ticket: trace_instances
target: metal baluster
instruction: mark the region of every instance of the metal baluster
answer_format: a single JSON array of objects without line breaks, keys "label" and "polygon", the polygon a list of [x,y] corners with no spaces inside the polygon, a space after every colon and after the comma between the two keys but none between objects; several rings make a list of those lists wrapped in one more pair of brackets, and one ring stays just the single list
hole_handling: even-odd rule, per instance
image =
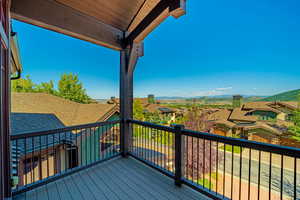
[{"label": "metal baluster", "polygon": [[89,160],[90,162],[88,164],[92,163],[92,131],[90,127],[89,129],[89,137],[90,141],[89,148]]},{"label": "metal baluster", "polygon": [[223,169],[223,199],[225,196],[225,175],[226,161],[226,145],[224,142],[224,146],[222,147],[224,147],[223,151],[224,157],[224,163],[223,166],[224,164]]},{"label": "metal baluster", "polygon": [[136,141],[136,148],[135,152],[136,150],[136,155],[140,156],[140,142],[141,138],[140,140],[141,134],[140,126],[138,125],[136,125],[137,131],[138,131]]},{"label": "metal baluster", "polygon": [[68,161],[69,157],[68,159],[67,148],[67,135],[65,134],[67,134],[65,130],[64,135],[64,151],[65,149],[64,154],[65,154],[64,165],[65,169],[64,170],[65,172],[68,168]]},{"label": "metal baluster", "polygon": [[97,136],[98,150],[97,148],[98,153],[97,156],[98,154],[97,160],[100,160],[101,154],[101,146],[100,137],[101,133],[100,130],[100,126],[97,126]]},{"label": "metal baluster", "polygon": [[281,173],[280,188],[280,199],[282,200],[283,198],[283,156],[281,153]]},{"label": "metal baluster", "polygon": [[144,144],[144,139],[145,141],[144,136],[144,127],[142,126],[140,126],[141,130],[141,145],[140,143],[141,150],[140,148],[141,152],[141,156],[144,160],[145,159],[144,154],[144,147],[145,149]]},{"label": "metal baluster", "polygon": [[149,156],[150,154],[150,159],[151,163],[154,163],[153,158],[153,143],[152,136],[154,130],[156,130],[151,128],[150,130],[152,131],[149,133],[150,147],[150,152]]},{"label": "metal baluster", "polygon": [[40,172],[39,176],[39,180],[42,180],[42,147],[41,136],[39,136],[39,147],[40,145],[39,152],[39,161],[38,159],[39,165],[39,174]]},{"label": "metal baluster", "polygon": [[100,147],[101,145],[101,160],[103,160],[104,156],[104,145],[103,147],[105,140],[104,139],[105,137],[103,127],[103,125],[101,125],[101,142],[102,140]]},{"label": "metal baluster", "polygon": [[94,162],[96,162],[97,158],[96,154],[96,150],[97,148],[96,149],[97,140],[96,135],[97,137],[95,129],[96,131],[96,128],[94,127],[92,127],[94,138]]},{"label": "metal baluster", "polygon": [[269,200],[271,200],[271,189],[272,191],[271,184],[272,170],[272,153],[270,153],[269,162],[270,160],[269,169]]},{"label": "metal baluster", "polygon": [[211,148],[211,139],[209,142],[210,147],[209,145],[210,153],[210,155],[209,160],[210,158],[209,163],[210,163],[209,166],[209,191],[211,191],[211,153],[212,155]]},{"label": "metal baluster", "polygon": [[192,162],[191,160],[192,166],[192,182],[194,182],[194,161],[193,163],[194,159],[194,152],[193,154],[194,150],[194,146],[193,145],[194,141],[194,137],[190,138],[192,139],[191,150],[192,148]]},{"label": "metal baluster", "polygon": [[82,141],[83,131],[84,130],[80,129],[80,165],[83,166],[83,150]]},{"label": "metal baluster", "polygon": [[[58,135],[59,133],[58,137],[59,135],[59,145],[61,145],[61,135],[60,137],[61,133],[59,131]],[[61,173],[62,169],[61,171],[61,163],[60,163],[59,167],[60,165],[59,169],[59,173]],[[61,158],[60,161],[61,162]]]},{"label": "metal baluster", "polygon": [[84,129],[85,135],[84,139],[85,147],[85,165],[89,164],[88,163],[88,134],[87,136],[88,133],[86,128]]},{"label": "metal baluster", "polygon": [[[109,128],[106,124],[105,128],[106,134],[106,143],[110,144],[109,143],[109,133],[110,135],[109,130]],[[109,146],[107,152],[106,158],[108,158],[110,155],[110,151],[111,147],[108,145]]]},{"label": "metal baluster", "polygon": [[261,170],[261,151],[259,151],[259,160],[258,175],[258,200],[260,199],[260,176],[261,172],[260,174]]},{"label": "metal baluster", "polygon": [[[25,159],[24,157],[25,161],[25,168],[28,168],[27,164],[28,166],[27,161],[27,138],[25,138],[24,141],[24,149]],[[28,177],[27,174],[28,176],[28,170],[27,173],[25,175],[25,185],[27,185],[27,181]]]},{"label": "metal baluster", "polygon": [[135,126],[134,131],[135,129],[135,136],[136,136],[134,140],[134,144],[133,153],[136,154],[137,154],[138,150],[137,146],[138,148],[139,136],[140,132],[139,131],[139,127],[137,125],[133,125]]},{"label": "metal baluster", "polygon": [[164,169],[167,169],[166,160],[166,140],[167,134],[166,136],[166,131],[164,131],[164,138],[163,136],[164,143],[163,141],[164,147]]},{"label": "metal baluster", "polygon": [[242,173],[242,148],[240,145],[240,164],[239,179],[239,200],[241,200],[241,189],[242,185],[241,187]]},{"label": "metal baluster", "polygon": [[153,137],[153,133],[155,130],[156,129],[152,130],[150,135],[150,139],[151,143],[150,141],[151,145],[151,162],[154,163],[155,163],[154,157],[153,153],[154,155],[154,151],[153,148],[154,150],[153,146],[154,144]]},{"label": "metal baluster", "polygon": [[109,125],[107,126],[106,127],[106,131],[108,136],[107,137],[108,141],[110,145],[108,151],[108,157],[112,156],[111,155],[111,143],[110,138],[111,134],[110,136],[111,132],[111,130]]},{"label": "metal baluster", "polygon": [[[114,156],[115,152],[115,129],[113,124],[112,126],[112,142],[113,146],[112,151],[114,152],[112,152]],[[130,141],[129,152],[131,152],[132,145],[132,141]],[[134,136],[130,137],[133,138],[133,137]]]},{"label": "metal baluster", "polygon": [[[19,153],[21,154],[21,152],[19,152],[19,150],[18,145],[18,141],[20,140],[16,139],[16,165],[17,175],[19,178]],[[18,182],[17,187],[18,189],[19,184]]]},{"label": "metal baluster", "polygon": [[297,159],[295,156],[294,161],[294,200],[298,199],[297,198]]},{"label": "metal baluster", "polygon": [[31,156],[32,154],[31,161],[31,169],[32,171],[31,176],[31,182],[32,184],[35,180],[34,165],[34,148],[35,150],[34,141],[34,137],[31,138],[32,146],[32,152]]},{"label": "metal baluster", "polygon": [[53,141],[52,147],[53,151],[53,166],[54,176],[56,174],[56,170],[54,169],[56,169],[55,164],[55,159],[56,155],[55,153],[55,149],[54,145],[55,147],[54,135],[53,133],[52,137]]},{"label": "metal baluster", "polygon": [[216,154],[217,152],[216,159],[216,195],[218,192],[218,172],[219,160],[219,156],[218,158],[219,154],[219,143],[217,140],[216,149]]},{"label": "metal baluster", "polygon": [[75,160],[76,158],[76,164],[77,168],[79,165],[79,161],[78,156],[79,158],[78,151],[78,129],[75,129],[75,141],[74,139],[76,147],[75,146],[76,155],[75,153],[76,157]]},{"label": "metal baluster", "polygon": [[152,128],[148,128],[150,127],[146,128],[147,132],[146,131],[147,137],[147,150],[148,148],[147,157],[148,157],[147,160],[150,161],[151,161],[151,156],[150,158],[151,152],[150,153],[151,147],[149,147],[150,143],[149,145],[149,135],[151,130],[152,132]]},{"label": "metal baluster", "polygon": [[72,131],[69,131],[69,138],[70,136],[69,140],[71,141],[70,147],[70,151],[69,149],[70,153],[69,152],[70,155],[70,167],[68,168],[72,169],[73,167],[73,150],[72,135]]},{"label": "metal baluster", "polygon": [[203,166],[202,173],[203,175],[202,180],[203,184],[202,182],[202,187],[205,187],[205,151],[206,149],[205,144],[206,146],[205,142],[206,144],[205,139],[203,139],[203,164],[202,162]]},{"label": "metal baluster", "polygon": [[46,135],[46,148],[47,162],[47,176],[48,178],[50,174],[49,171],[49,153],[48,148],[49,146],[48,141],[49,143],[48,139],[49,135]]},{"label": "metal baluster", "polygon": [[[233,196],[233,177],[234,163],[234,145],[230,145],[232,146],[231,153],[231,200]],[[226,152],[226,149],[225,150]]]},{"label": "metal baluster", "polygon": [[200,152],[199,149],[199,138],[197,138],[197,183],[199,186],[199,160],[200,162],[199,157]]},{"label": "metal baluster", "polygon": [[252,152],[251,154],[252,149],[250,147],[249,152],[249,167],[248,182],[248,200],[250,200],[250,196],[251,192],[250,194],[251,190],[250,192],[251,177],[251,168],[252,158],[251,160]]},{"label": "metal baluster", "polygon": [[[170,135],[173,133],[169,132],[168,133],[168,151],[167,149],[168,156],[168,160],[167,158],[168,164],[171,156],[169,155],[171,155],[170,152],[171,144],[170,139]],[[169,168],[172,173],[172,170],[169,166]]]},{"label": "metal baluster", "polygon": [[159,132],[160,131],[156,129],[156,135],[155,140],[156,138],[155,142],[156,154],[155,158],[156,158],[155,164],[158,166],[159,166],[159,156],[158,158],[159,153],[157,152],[159,152],[159,148],[157,140],[158,140]]}]

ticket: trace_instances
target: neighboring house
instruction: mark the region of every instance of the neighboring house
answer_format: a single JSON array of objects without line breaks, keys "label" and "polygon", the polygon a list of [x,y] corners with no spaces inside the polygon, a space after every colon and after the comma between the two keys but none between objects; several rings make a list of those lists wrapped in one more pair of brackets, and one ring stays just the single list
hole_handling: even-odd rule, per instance
[{"label": "neighboring house", "polygon": [[[86,131],[70,132],[68,134],[52,135],[44,137],[26,140],[26,146],[24,140],[18,142],[18,144],[12,144],[13,166],[13,175],[19,177],[19,185],[27,184],[52,175],[62,170],[75,167],[83,163],[88,163],[102,152],[95,150],[96,148],[104,152],[106,148],[100,147],[98,142],[94,140],[99,140],[104,144],[107,140],[106,138],[113,133],[117,132],[116,127],[109,126],[104,129],[94,129]],[[16,135],[61,128],[69,126],[92,123],[102,121],[106,121],[119,119],[119,104],[81,104],[48,94],[38,93],[12,93],[12,98],[11,131],[12,135]],[[44,146],[48,141],[54,141],[52,146]],[[35,148],[30,150],[32,143]],[[33,178],[33,173],[35,176],[35,181]],[[46,170],[49,165],[49,171]],[[62,160],[67,162],[60,162]],[[31,163],[29,166],[27,163]]]},{"label": "neighboring house", "polygon": [[145,112],[157,113],[162,116],[161,118],[167,117],[169,120],[168,119],[168,124],[169,124],[176,121],[176,116],[177,110],[164,106],[163,106],[159,104],[154,104],[146,103],[148,104],[143,104],[144,109],[144,113]]},{"label": "neighboring house", "polygon": [[269,143],[278,144],[279,138],[285,134],[288,126],[291,125],[290,119],[294,110],[297,109],[297,102],[250,102],[244,104],[237,108],[231,109],[223,109],[216,111],[208,116],[209,120],[214,122],[214,128],[210,131],[213,133],[225,136],[231,136],[238,135],[242,138],[257,141]]}]

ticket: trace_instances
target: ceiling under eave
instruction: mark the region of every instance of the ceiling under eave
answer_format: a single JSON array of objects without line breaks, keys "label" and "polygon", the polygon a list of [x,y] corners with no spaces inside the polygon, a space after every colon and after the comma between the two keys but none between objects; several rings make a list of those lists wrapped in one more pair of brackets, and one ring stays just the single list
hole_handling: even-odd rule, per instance
[{"label": "ceiling under eave", "polygon": [[12,18],[34,25],[87,41],[116,50],[120,50],[133,42],[138,43],[143,41],[145,37],[170,15],[174,16],[174,8],[178,10],[184,10],[185,0],[97,0],[12,0],[11,7],[11,14]]}]

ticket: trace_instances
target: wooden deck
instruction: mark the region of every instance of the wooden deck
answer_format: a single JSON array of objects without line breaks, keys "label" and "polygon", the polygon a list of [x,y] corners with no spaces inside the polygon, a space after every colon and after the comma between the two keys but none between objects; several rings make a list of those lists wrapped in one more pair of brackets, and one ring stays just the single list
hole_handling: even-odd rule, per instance
[{"label": "wooden deck", "polygon": [[85,199],[90,200],[94,199],[109,200],[153,200],[151,199],[163,200],[167,199],[172,200],[204,200],[209,198],[185,186],[180,188],[175,186],[173,180],[136,160],[132,158],[117,158],[106,162],[54,182],[13,198],[15,200],[62,200],[81,200]]}]

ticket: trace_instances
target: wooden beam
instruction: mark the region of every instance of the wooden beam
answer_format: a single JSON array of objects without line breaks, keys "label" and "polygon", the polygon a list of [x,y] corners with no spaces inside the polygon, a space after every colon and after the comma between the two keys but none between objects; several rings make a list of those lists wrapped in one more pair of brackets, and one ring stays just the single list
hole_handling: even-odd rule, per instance
[{"label": "wooden beam", "polygon": [[[185,14],[185,0],[160,0],[155,6],[140,22],[136,27],[132,30],[129,29],[130,32],[126,38],[124,43],[125,47],[130,44],[134,42],[138,43],[144,40],[145,37],[150,33],[161,23],[169,16],[171,15],[176,18],[177,18]],[[147,2],[146,4],[143,6],[147,6]],[[141,9],[140,13],[143,10]]]},{"label": "wooden beam", "polygon": [[176,1],[172,1],[172,2],[169,9],[170,15],[176,18],[178,18],[186,14],[186,0],[174,0]]},{"label": "wooden beam", "polygon": [[128,54],[128,59],[127,72],[133,74],[135,67],[137,63],[138,58],[143,56],[144,54],[144,46],[142,42],[140,43],[133,43],[131,47],[128,51],[130,51],[126,54]]},{"label": "wooden beam", "polygon": [[111,26],[103,23],[92,17],[83,14],[71,8],[52,0],[13,0],[11,7],[11,13],[13,18],[21,21],[54,31],[67,35],[103,46],[117,50],[121,50],[121,42],[123,38],[124,32]]},{"label": "wooden beam", "polygon": [[[143,18],[143,19],[130,34],[126,37],[125,41],[125,45],[128,45],[134,42],[139,42],[143,40],[149,33],[165,19],[169,16],[168,8],[169,6],[169,0],[161,0],[150,12],[148,15]],[[151,25],[151,24],[155,24],[155,26],[152,26]],[[151,26],[151,29],[149,28]]]}]

